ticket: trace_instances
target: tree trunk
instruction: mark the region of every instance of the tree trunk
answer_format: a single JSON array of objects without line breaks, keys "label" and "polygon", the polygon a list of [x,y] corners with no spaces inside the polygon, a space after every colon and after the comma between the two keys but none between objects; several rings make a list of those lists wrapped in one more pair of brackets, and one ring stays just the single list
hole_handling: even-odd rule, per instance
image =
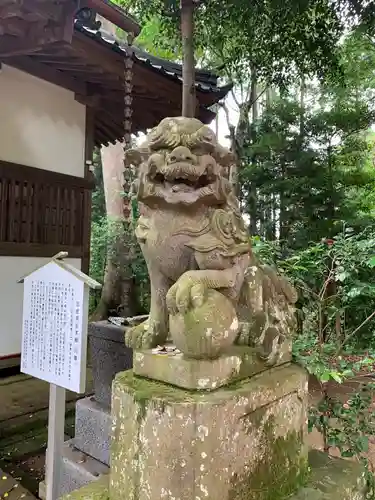
[{"label": "tree trunk", "polygon": [[305,122],[305,100],[306,86],[305,79],[304,75],[302,75],[300,85],[300,110],[299,139],[300,145],[302,145],[304,136]]},{"label": "tree trunk", "polygon": [[[253,145],[257,140],[257,136],[256,123],[259,117],[258,96],[257,84],[258,84],[257,78],[257,74],[256,70],[254,66],[251,67],[251,86],[250,97],[252,113],[252,124],[251,128],[252,138]],[[252,181],[250,189],[250,231],[251,235],[255,235],[258,231],[257,227],[258,217],[258,195],[256,183]],[[256,159],[255,157],[252,159],[252,163],[255,164]]]},{"label": "tree trunk", "polygon": [[101,299],[98,306],[91,319],[96,321],[106,319],[111,314],[117,314],[121,316],[131,316],[135,313],[134,294],[134,280],[129,268],[129,262],[132,257],[132,249],[125,231],[125,223],[123,215],[124,204],[123,189],[123,146],[120,142],[101,149],[104,188],[108,226],[108,239],[107,260]]},{"label": "tree trunk", "polygon": [[182,116],[189,117],[194,117],[196,109],[195,80],[194,42],[193,38],[194,26],[194,4],[193,0],[181,0],[181,28],[183,52],[183,85],[182,108]]},{"label": "tree trunk", "polygon": [[273,96],[272,87],[270,86],[268,86],[266,90],[266,111],[269,112],[272,106],[273,100]]},{"label": "tree trunk", "polygon": [[[270,241],[276,240],[276,201],[275,196],[272,192],[264,197],[265,199],[265,238]],[[270,113],[273,103],[274,96],[273,91],[270,85],[266,89],[266,100],[265,98],[266,105],[265,107],[266,113]],[[269,161],[273,160],[272,159],[272,153],[270,149]]]},{"label": "tree trunk", "polygon": [[[288,220],[286,194],[284,190],[286,188],[283,186],[280,191],[280,240],[286,240],[288,236]],[[281,179],[284,180],[286,179],[286,171],[285,158],[281,157]]]},{"label": "tree trunk", "polygon": [[251,94],[252,112],[252,116],[253,126],[254,128],[255,124],[259,117],[259,112],[258,91],[258,87],[257,89],[258,83],[257,73],[254,66],[252,66],[251,71]]}]

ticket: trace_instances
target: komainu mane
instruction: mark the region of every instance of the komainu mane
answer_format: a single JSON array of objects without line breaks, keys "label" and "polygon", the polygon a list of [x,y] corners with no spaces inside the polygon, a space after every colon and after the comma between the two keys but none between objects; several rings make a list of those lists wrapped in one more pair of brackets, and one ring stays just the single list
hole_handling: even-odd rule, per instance
[{"label": "komainu mane", "polygon": [[240,210],[238,200],[234,195],[228,177],[228,169],[233,161],[231,153],[219,145],[213,131],[196,119],[186,118],[166,118],[150,133],[144,146],[131,154],[131,161],[138,165],[138,178],[133,186],[139,203],[140,215],[136,231],[149,271],[151,287],[151,306],[149,320],[127,331],[125,341],[128,346],[135,348],[149,348],[164,344],[168,339],[170,319],[178,315],[184,315],[194,308],[201,308],[212,290],[219,292],[235,307],[237,318],[233,325],[237,343],[258,345],[260,355],[270,364],[276,363],[281,344],[289,337],[294,326],[294,306],[296,294],[292,286],[272,269],[259,263],[252,254],[249,238]]}]

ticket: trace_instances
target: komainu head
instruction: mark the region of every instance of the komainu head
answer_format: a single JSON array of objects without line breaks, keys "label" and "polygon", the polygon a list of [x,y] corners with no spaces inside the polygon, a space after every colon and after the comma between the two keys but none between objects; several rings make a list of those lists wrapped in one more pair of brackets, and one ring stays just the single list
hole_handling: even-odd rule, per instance
[{"label": "komainu head", "polygon": [[[227,173],[229,167],[233,162],[233,156],[228,150],[220,146],[213,131],[197,119],[180,117],[162,119],[159,125],[151,131],[138,153],[138,158],[134,161],[139,163],[139,173],[135,188],[137,193],[138,200],[149,205],[161,204],[182,205],[190,206],[198,203],[209,204],[221,204],[225,202],[231,190]],[[133,150],[132,155],[133,160],[137,155]]]}]

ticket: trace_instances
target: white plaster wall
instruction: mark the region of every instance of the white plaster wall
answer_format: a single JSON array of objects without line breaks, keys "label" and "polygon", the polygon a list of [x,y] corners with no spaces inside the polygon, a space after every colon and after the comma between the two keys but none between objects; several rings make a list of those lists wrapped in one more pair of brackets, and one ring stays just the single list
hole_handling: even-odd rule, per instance
[{"label": "white plaster wall", "polygon": [[85,164],[85,106],[74,100],[74,93],[3,64],[0,73],[0,160],[7,161],[52,171],[83,177]]},{"label": "white plaster wall", "polygon": [[[16,257],[0,256],[0,367],[2,357],[20,353],[21,349],[22,325],[23,285],[16,282],[21,278],[27,274],[45,263],[50,259],[44,258]],[[80,259],[66,259],[70,264],[80,269],[82,264]]]},{"label": "white plaster wall", "polygon": [[[47,170],[83,177],[85,172],[85,106],[75,101],[73,93],[8,66],[3,65],[0,71],[0,160],[16,163]],[[49,259],[24,257],[0,257],[0,358],[6,356],[20,353],[22,329],[22,302],[23,286],[16,281],[48,260]],[[80,259],[68,259],[72,264],[80,268],[81,264]]]}]

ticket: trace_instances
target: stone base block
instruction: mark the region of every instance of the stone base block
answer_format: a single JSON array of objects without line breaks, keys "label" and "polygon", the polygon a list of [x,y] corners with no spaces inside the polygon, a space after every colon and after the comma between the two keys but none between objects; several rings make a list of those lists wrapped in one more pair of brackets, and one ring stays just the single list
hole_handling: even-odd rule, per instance
[{"label": "stone base block", "polygon": [[307,485],[288,500],[365,500],[367,491],[366,481],[363,467],[358,463],[338,458],[331,457],[324,453],[312,449],[309,454],[309,462],[311,469],[310,477]]},{"label": "stone base block", "polygon": [[[302,487],[298,493],[287,499],[289,500],[365,500],[366,496],[366,484],[363,473],[363,469],[359,464],[336,458],[330,458],[326,454],[316,451],[309,452],[309,461],[311,468],[311,472],[309,480],[305,487]],[[64,497],[64,500],[110,500],[109,491],[108,477],[104,477],[93,483]],[[173,497],[168,494],[163,497],[167,500],[172,500]],[[270,500],[274,500],[274,497],[269,497]],[[244,496],[243,499],[252,498]],[[122,499],[129,500],[131,497]]]},{"label": "stone base block", "polygon": [[69,440],[64,445],[59,490],[59,496],[62,496],[75,490],[85,485],[97,480],[103,475],[108,474],[109,470],[108,467],[76,449],[74,446],[74,440]]},{"label": "stone base block", "polygon": [[148,499],[211,500],[279,500],[293,493],[306,478],[307,470],[307,449],[305,443],[307,428],[307,374],[294,364],[269,370],[250,379],[212,392],[191,392],[137,377],[131,372],[120,373],[114,381],[112,405],[113,433],[111,453],[110,500],[144,500]]},{"label": "stone base block", "polygon": [[46,486],[45,481],[41,481],[39,484],[38,493],[39,498],[42,500],[46,500]]},{"label": "stone base block", "polygon": [[107,321],[89,323],[88,329],[90,360],[92,368],[95,398],[97,402],[105,406],[110,407],[111,401],[111,388],[113,379],[118,372],[132,368],[132,358],[133,354],[132,349],[127,348],[124,343],[124,327],[119,327],[112,324]]},{"label": "stone base block", "polygon": [[78,400],[76,407],[75,434],[74,443],[76,448],[104,464],[109,466],[110,446],[110,438],[112,418],[109,409],[98,404],[93,397]]},{"label": "stone base block", "polygon": [[[109,500],[109,493],[108,476],[104,476],[96,481],[64,496],[61,500],[71,500],[75,499],[80,500]],[[122,500],[127,500],[126,498]]]},{"label": "stone base block", "polygon": [[[140,376],[174,385],[186,389],[211,391],[235,381],[245,379],[269,369],[264,361],[260,360],[254,348],[242,346],[232,346],[224,355],[217,359],[211,360],[198,360],[184,357],[183,353],[172,353],[162,354],[154,353],[150,350],[138,351],[133,354],[133,366],[134,374]],[[291,353],[290,346],[285,343],[280,358],[279,365],[291,362]]]}]

